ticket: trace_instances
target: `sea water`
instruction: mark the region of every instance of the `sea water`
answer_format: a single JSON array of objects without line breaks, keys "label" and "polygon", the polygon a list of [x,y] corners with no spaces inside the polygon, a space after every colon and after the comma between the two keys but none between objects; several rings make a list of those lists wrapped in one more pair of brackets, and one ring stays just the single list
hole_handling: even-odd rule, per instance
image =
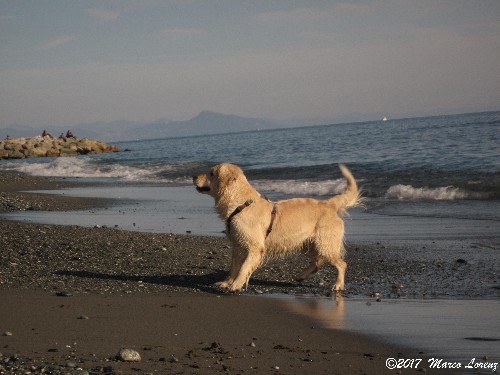
[{"label": "sea water", "polygon": [[[0,169],[20,171],[35,175],[111,181],[114,189],[105,188],[81,189],[64,194],[104,197],[128,197],[129,211],[137,217],[135,229],[178,232],[190,231],[201,234],[220,233],[224,225],[217,224],[212,207],[214,202],[207,196],[199,196],[192,187],[192,176],[207,172],[212,165],[223,162],[235,163],[242,167],[251,183],[263,194],[273,200],[304,196],[325,199],[344,190],[345,182],[338,168],[339,163],[346,164],[357,180],[366,199],[363,211],[354,211],[353,218],[370,222],[377,218],[388,222],[385,229],[406,223],[405,236],[411,234],[414,221],[425,217],[429,227],[437,233],[442,219],[455,220],[453,226],[463,223],[468,231],[472,220],[478,224],[477,229],[490,227],[490,235],[498,234],[500,219],[500,112],[468,114],[306,127],[203,136],[132,141],[115,143],[127,152],[67,158],[48,158],[0,162]],[[124,223],[127,209],[121,205],[121,219],[100,224],[122,226],[127,229],[132,226]],[[158,219],[139,224],[140,218],[146,219],[149,213]],[[112,211],[93,211],[92,215],[111,215]],[[459,227],[452,235],[464,232]],[[42,213],[46,218],[52,214]]]}]

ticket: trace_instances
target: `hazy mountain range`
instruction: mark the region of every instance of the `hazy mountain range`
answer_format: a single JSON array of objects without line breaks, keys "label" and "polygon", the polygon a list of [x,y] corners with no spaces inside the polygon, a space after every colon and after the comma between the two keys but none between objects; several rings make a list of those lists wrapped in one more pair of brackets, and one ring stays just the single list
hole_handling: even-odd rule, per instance
[{"label": "hazy mountain range", "polygon": [[[150,123],[143,123],[127,121],[99,122],[87,124],[80,124],[65,128],[55,127],[45,129],[56,137],[70,129],[76,137],[87,137],[102,140],[107,142],[174,137],[215,134],[246,131],[250,131],[289,127],[290,125],[254,118],[249,118],[206,111],[202,111],[195,117],[186,121],[178,121],[160,120]],[[1,139],[8,135],[12,137],[31,137],[42,133],[43,129],[17,126],[1,130]]]},{"label": "hazy mountain range", "polygon": [[[62,127],[47,127],[46,130],[57,138],[61,133],[66,134],[67,130],[71,130],[76,137],[85,137],[110,142],[190,136],[204,135],[285,128],[304,126],[333,124],[375,120],[384,117],[384,113],[374,113],[366,114],[358,113],[347,116],[339,116],[327,118],[301,119],[290,119],[278,121],[256,118],[250,118],[207,111],[202,111],[197,116],[185,121],[174,121],[163,119],[148,123],[144,123],[124,120],[105,122],[85,123]],[[14,125],[0,130],[0,140],[8,135],[13,138],[22,137],[31,137],[41,134],[44,128],[29,126]]]}]

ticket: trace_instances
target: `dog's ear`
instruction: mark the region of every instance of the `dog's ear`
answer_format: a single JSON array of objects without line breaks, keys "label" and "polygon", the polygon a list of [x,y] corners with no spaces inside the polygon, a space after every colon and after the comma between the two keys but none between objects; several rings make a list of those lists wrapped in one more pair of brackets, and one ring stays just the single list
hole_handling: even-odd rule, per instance
[{"label": "dog's ear", "polygon": [[238,179],[241,174],[240,172],[239,174],[239,168],[230,164],[221,164],[217,170],[216,174],[218,178],[219,186],[224,187],[228,187],[233,183],[238,180]]}]

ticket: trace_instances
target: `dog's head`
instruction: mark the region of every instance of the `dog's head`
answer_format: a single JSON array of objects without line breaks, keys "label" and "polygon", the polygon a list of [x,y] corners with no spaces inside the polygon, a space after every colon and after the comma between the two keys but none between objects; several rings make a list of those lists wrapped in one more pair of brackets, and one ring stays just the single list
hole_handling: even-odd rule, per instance
[{"label": "dog's head", "polygon": [[237,181],[246,180],[242,171],[238,166],[228,163],[224,163],[212,167],[209,173],[196,176],[193,177],[193,182],[198,192],[210,195],[216,198],[223,196],[234,188]]}]

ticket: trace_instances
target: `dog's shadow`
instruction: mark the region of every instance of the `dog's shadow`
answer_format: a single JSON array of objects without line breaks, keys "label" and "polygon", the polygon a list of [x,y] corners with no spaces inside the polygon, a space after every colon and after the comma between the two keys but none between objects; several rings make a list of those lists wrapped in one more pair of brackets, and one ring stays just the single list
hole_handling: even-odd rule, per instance
[{"label": "dog's shadow", "polygon": [[[178,288],[194,289],[213,294],[220,294],[222,291],[213,284],[222,280],[227,276],[227,272],[220,270],[207,274],[200,275],[190,274],[183,274],[163,275],[159,276],[155,275],[141,275],[111,274],[98,272],[84,271],[61,270],[54,272],[54,275],[63,276],[70,276],[80,278],[105,280],[109,281],[134,282],[138,283],[140,281],[143,283],[163,285]],[[255,286],[266,287],[290,288],[297,287],[297,284],[293,284],[288,282],[284,282],[256,279],[252,279],[251,284]]]}]

